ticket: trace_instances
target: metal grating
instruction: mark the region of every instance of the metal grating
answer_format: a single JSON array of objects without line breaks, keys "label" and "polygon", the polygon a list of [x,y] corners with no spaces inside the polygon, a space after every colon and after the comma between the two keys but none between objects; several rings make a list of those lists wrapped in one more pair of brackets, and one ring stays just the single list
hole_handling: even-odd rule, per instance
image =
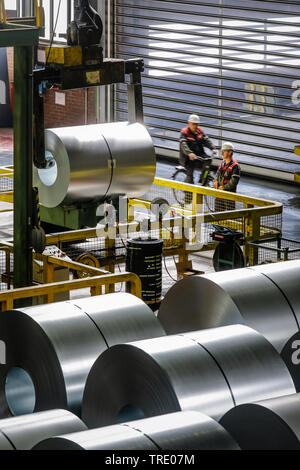
[{"label": "metal grating", "polygon": [[[298,159],[294,154],[294,145],[300,142],[299,120],[300,114],[298,89],[300,85],[299,80],[300,50],[300,5],[298,1],[208,0],[170,1],[146,0],[139,2],[132,0],[115,0],[115,57],[131,58],[139,56],[145,59],[146,68],[143,78],[146,123],[151,131],[156,146],[178,151],[178,133],[191,111],[201,114],[203,127],[219,147],[224,140],[231,140],[236,144],[239,162],[291,172],[298,169]],[[127,119],[127,101],[124,84],[116,88],[116,120]]]}]

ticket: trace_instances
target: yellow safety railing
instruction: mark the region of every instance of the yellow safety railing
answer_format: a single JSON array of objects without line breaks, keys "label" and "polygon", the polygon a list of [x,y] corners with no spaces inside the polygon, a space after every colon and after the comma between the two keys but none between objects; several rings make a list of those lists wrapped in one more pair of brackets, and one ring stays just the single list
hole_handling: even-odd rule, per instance
[{"label": "yellow safety railing", "polygon": [[7,178],[12,179],[14,178],[14,173],[13,166],[8,166],[4,167],[0,167],[0,202],[11,204],[11,207],[10,207],[3,209],[0,206],[0,213],[13,211],[13,191],[9,190],[6,188],[3,190],[1,182],[3,181],[3,178]]},{"label": "yellow safety railing", "polygon": [[90,292],[92,296],[101,295],[102,292],[101,287],[115,285],[113,284],[127,282],[132,284],[131,293],[141,299],[141,286],[140,279],[135,275],[131,273],[123,273],[121,274],[110,274],[103,276],[90,277],[82,279],[65,281],[36,286],[10,290],[0,293],[0,297],[1,311],[5,311],[13,309],[15,300],[27,299],[42,296],[46,296],[46,303],[54,302],[54,295],[58,293],[69,292],[77,289],[90,288]]}]

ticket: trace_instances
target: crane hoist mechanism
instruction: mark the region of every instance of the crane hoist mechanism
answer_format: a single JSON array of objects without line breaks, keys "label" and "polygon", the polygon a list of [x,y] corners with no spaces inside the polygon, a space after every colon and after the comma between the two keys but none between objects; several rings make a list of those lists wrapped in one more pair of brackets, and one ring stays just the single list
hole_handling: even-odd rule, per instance
[{"label": "crane hoist mechanism", "polygon": [[91,7],[88,0],[74,0],[74,21],[72,21],[68,27],[67,34],[67,43],[71,46],[84,46],[99,45],[103,34],[103,24],[99,14]]},{"label": "crane hoist mechanism", "polygon": [[[92,8],[88,0],[74,0],[74,19],[68,26],[66,34],[67,44],[62,45],[52,44],[45,49],[45,60],[37,63],[38,67],[34,71],[34,95],[33,99],[34,119],[33,139],[34,185],[39,189],[41,206],[40,211],[41,221],[55,226],[72,229],[80,229],[86,226],[95,226],[98,221],[96,213],[100,204],[112,196],[116,202],[119,195],[136,196],[145,194],[152,183],[155,175],[155,152],[151,137],[143,126],[143,101],[141,79],[141,74],[144,70],[144,60],[139,58],[130,60],[104,58],[101,43],[103,32],[103,24],[99,14]],[[87,130],[90,126],[78,127],[78,132],[73,128],[44,130],[44,98],[40,92],[41,84],[47,89],[54,87],[62,91],[115,84],[126,84],[128,97],[128,130],[123,128],[125,123],[106,124]],[[62,173],[70,174],[69,190],[61,196],[60,202],[56,205],[51,195],[56,194],[55,185]],[[72,187],[78,188],[78,200],[74,194]],[[86,141],[94,131],[91,145]],[[91,191],[92,187],[99,187],[99,195],[96,190]],[[60,165],[58,152],[62,156]],[[81,173],[82,181],[77,180]],[[100,176],[97,182],[95,174]]]}]

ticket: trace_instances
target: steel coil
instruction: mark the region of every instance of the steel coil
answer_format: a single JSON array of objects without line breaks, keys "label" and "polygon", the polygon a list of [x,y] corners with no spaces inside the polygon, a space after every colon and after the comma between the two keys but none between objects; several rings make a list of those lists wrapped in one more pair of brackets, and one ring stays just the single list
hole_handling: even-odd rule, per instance
[{"label": "steel coil", "polygon": [[138,197],[144,195],[152,184],[155,176],[156,166],[155,152],[153,142],[146,128],[142,124],[136,123],[121,122],[117,123],[100,124],[85,126],[51,129],[45,131],[45,141],[46,157],[49,162],[47,170],[34,168],[34,184],[39,190],[40,202],[43,206],[51,208],[56,207],[61,204],[70,205],[76,203],[101,202],[104,196],[108,196],[121,194],[130,197]]},{"label": "steel coil", "polygon": [[175,284],[168,292],[159,310],[158,318],[168,334],[172,334],[217,327],[233,324],[244,324],[258,331],[273,344],[276,349],[280,352],[289,338],[298,331],[298,325],[293,311],[285,296],[271,280],[265,275],[248,268],[203,275],[197,275],[182,280]]},{"label": "steel coil", "polygon": [[83,432],[76,433],[49,439],[36,446],[36,449],[43,450],[145,450],[238,450],[240,449],[234,440],[224,429],[218,422],[198,412],[190,412],[179,412],[136,421]]},{"label": "steel coil", "polygon": [[280,397],[255,403],[240,405],[226,413],[220,422],[236,440],[239,444],[242,450],[300,450],[300,394],[295,394],[288,396]]},{"label": "steel coil", "polygon": [[236,404],[294,393],[295,389],[291,378],[279,355],[263,336],[245,326],[235,325],[191,334],[163,337],[114,346],[100,356],[94,364],[87,379],[83,400],[82,418],[89,428],[114,424],[122,419],[124,410],[129,410],[140,417],[149,417],[179,411],[193,410],[202,412],[215,419],[219,419]]},{"label": "steel coil", "polygon": [[80,433],[76,433],[54,437],[41,442],[32,450],[87,450],[91,451],[100,450],[124,450],[128,451],[135,450],[157,450],[157,447],[145,436],[141,433],[129,427],[120,425],[116,425],[94,430],[87,431]]},{"label": "steel coil", "polygon": [[198,343],[212,355],[222,371],[230,388],[235,405],[286,395],[294,392],[295,388],[291,377],[284,363],[275,349],[263,336],[256,331],[244,325],[235,325],[231,326],[195,332],[187,333],[183,336],[191,338]]},{"label": "steel coil", "polygon": [[[0,420],[0,430],[2,434],[9,442],[13,450],[29,450],[42,440],[58,435],[85,431],[87,428],[79,418],[66,410],[52,410],[50,411],[40,412],[17,417]],[[0,450],[6,450],[2,448],[2,439],[0,439]],[[5,441],[3,447],[7,446],[6,445]]]},{"label": "steel coil", "polygon": [[273,263],[251,267],[255,271],[263,274],[271,280],[281,291],[290,305],[296,319],[299,330],[300,328],[300,291],[299,287],[300,281],[300,260],[292,260],[287,262]]},{"label": "steel coil", "polygon": [[9,451],[14,450],[14,448],[7,438],[0,432],[0,451]]},{"label": "steel coil", "polygon": [[63,408],[80,415],[82,397],[86,379],[91,367],[98,356],[111,345],[139,339],[162,336],[164,332],[152,311],[139,299],[129,294],[121,293],[108,295],[13,310],[0,314],[0,339],[5,342],[7,351],[6,365],[0,368],[0,416],[4,418],[13,415],[19,415],[56,408]]}]

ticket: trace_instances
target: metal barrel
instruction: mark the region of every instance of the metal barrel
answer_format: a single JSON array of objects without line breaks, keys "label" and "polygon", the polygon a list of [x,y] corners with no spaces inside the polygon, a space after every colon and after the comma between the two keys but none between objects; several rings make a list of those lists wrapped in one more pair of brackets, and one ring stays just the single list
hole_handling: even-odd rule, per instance
[{"label": "metal barrel", "polygon": [[[140,277],[142,284],[142,299],[155,311],[160,304],[162,293],[162,262],[163,240],[157,239],[144,239],[138,238],[127,241],[126,271],[135,273]],[[128,285],[126,289],[130,289]]]}]

